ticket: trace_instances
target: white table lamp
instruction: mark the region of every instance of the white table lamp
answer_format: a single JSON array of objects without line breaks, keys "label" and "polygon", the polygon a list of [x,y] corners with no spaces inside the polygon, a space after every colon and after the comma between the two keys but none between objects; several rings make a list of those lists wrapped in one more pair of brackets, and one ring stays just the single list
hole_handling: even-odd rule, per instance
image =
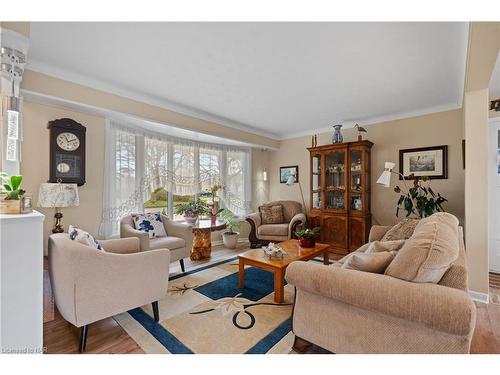
[{"label": "white table lamp", "polygon": [[54,227],[52,231],[54,233],[60,233],[64,232],[62,225],[62,219],[63,215],[60,209],[62,208],[79,206],[79,198],[77,184],[64,184],[59,182],[57,183],[44,183],[40,184],[38,203],[38,207],[51,208],[56,208]]}]

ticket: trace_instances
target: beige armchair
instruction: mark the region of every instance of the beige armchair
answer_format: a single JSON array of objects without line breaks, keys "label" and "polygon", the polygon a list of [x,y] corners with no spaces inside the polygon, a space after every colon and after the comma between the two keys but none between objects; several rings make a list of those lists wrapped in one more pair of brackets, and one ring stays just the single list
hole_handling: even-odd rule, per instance
[{"label": "beige armchair", "polygon": [[[468,353],[475,325],[476,308],[468,294],[466,265],[462,229],[459,227],[459,256],[444,275],[438,284],[410,282],[385,275],[303,262],[292,262],[286,270],[286,281],[296,288],[295,302],[293,311],[292,324],[295,340],[294,347],[296,351],[302,351],[312,343],[336,353]],[[371,230],[370,241],[380,240],[390,227],[373,226]]]},{"label": "beige armchair", "polygon": [[167,236],[150,239],[148,233],[141,231],[135,229],[133,220],[131,215],[123,217],[120,222],[120,237],[123,238],[137,237],[140,241],[140,247],[141,251],[146,251],[161,248],[168,248],[171,252],[170,262],[179,261],[180,263],[182,272],[185,272],[184,258],[189,257],[192,248],[193,234],[191,225],[182,222],[178,222],[171,220],[166,216],[162,214],[162,220]]},{"label": "beige armchair", "polygon": [[266,203],[266,205],[282,205],[283,209],[284,223],[280,224],[262,224],[260,212],[258,212],[247,215],[246,220],[251,226],[249,237],[251,248],[255,248],[261,245],[265,245],[270,242],[281,242],[295,237],[295,231],[301,226],[306,224],[306,217],[302,210],[302,206],[299,202],[293,201],[275,201],[273,202]]},{"label": "beige armchair", "polygon": [[50,235],[48,251],[50,277],[56,305],[63,318],[77,327],[81,327],[80,352],[85,350],[89,324],[102,319],[151,303],[153,304],[154,320],[159,321],[158,300],[163,299],[167,293],[169,273],[170,253],[169,249],[159,249],[141,253],[138,238],[132,238],[101,241],[104,252],[71,240],[66,232]]}]

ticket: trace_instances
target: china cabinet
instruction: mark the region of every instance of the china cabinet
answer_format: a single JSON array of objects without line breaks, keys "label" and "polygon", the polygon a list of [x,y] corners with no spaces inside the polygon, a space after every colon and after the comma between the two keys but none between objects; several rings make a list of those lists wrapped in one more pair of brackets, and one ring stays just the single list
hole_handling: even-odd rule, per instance
[{"label": "china cabinet", "polygon": [[310,200],[309,221],[313,227],[318,225],[321,229],[320,236],[321,242],[330,244],[333,251],[340,254],[347,254],[367,242],[371,225],[370,198],[370,154],[373,143],[366,141],[340,143],[308,148],[310,155]]}]

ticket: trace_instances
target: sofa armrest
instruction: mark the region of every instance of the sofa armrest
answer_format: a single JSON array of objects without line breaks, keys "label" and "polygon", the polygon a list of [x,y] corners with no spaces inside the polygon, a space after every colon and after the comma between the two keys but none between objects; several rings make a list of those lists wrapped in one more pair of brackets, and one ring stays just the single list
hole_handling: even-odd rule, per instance
[{"label": "sofa armrest", "polygon": [[304,291],[339,301],[353,306],[421,324],[433,329],[459,335],[467,335],[473,331],[475,323],[476,307],[466,292],[434,284],[408,282],[384,275],[338,268],[303,262],[291,262],[286,271],[286,280],[300,291]]},{"label": "sofa armrest", "polygon": [[127,238],[114,239],[106,240],[100,240],[100,242],[105,251],[117,254],[122,254],[135,253],[140,251],[140,242],[139,238],[135,237],[129,237]]},{"label": "sofa armrest", "polygon": [[289,228],[288,237],[291,238],[295,238],[295,230],[296,232],[298,226],[303,226],[306,222],[306,218],[305,214],[301,213],[297,213],[291,220],[289,224]]},{"label": "sofa armrest", "polygon": [[76,262],[74,282],[74,291],[75,320],[78,327],[112,315],[159,300],[165,297],[168,285],[170,258],[170,249],[160,249],[130,254],[116,254],[85,249],[75,254],[72,262]]},{"label": "sofa armrest", "polygon": [[187,223],[182,222],[178,222],[171,220],[166,216],[162,214],[162,221],[164,225],[167,236],[171,236],[178,237],[184,239],[186,244],[185,246],[188,250],[192,248],[193,238],[193,234],[192,225]]},{"label": "sofa armrest", "polygon": [[369,242],[377,241],[381,240],[388,230],[392,228],[391,226],[390,226],[373,225],[370,230],[369,237]]},{"label": "sofa armrest", "polygon": [[254,224],[257,229],[262,224],[261,220],[261,216],[260,213],[256,212],[257,213],[252,213],[247,215],[246,218],[247,222],[249,220],[251,220]]},{"label": "sofa armrest", "polygon": [[149,234],[145,232],[140,231],[132,227],[130,224],[122,223],[120,226],[120,237],[123,238],[135,237],[139,239],[140,241],[140,250],[143,251],[147,251],[150,249],[149,238]]}]

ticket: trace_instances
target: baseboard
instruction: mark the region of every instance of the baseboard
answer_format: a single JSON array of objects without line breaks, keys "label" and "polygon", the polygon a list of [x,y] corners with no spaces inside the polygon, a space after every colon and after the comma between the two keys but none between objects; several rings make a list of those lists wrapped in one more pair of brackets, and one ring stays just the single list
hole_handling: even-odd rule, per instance
[{"label": "baseboard", "polygon": [[485,293],[482,293],[473,291],[469,291],[469,294],[471,298],[475,301],[487,304],[489,303],[489,294]]}]

